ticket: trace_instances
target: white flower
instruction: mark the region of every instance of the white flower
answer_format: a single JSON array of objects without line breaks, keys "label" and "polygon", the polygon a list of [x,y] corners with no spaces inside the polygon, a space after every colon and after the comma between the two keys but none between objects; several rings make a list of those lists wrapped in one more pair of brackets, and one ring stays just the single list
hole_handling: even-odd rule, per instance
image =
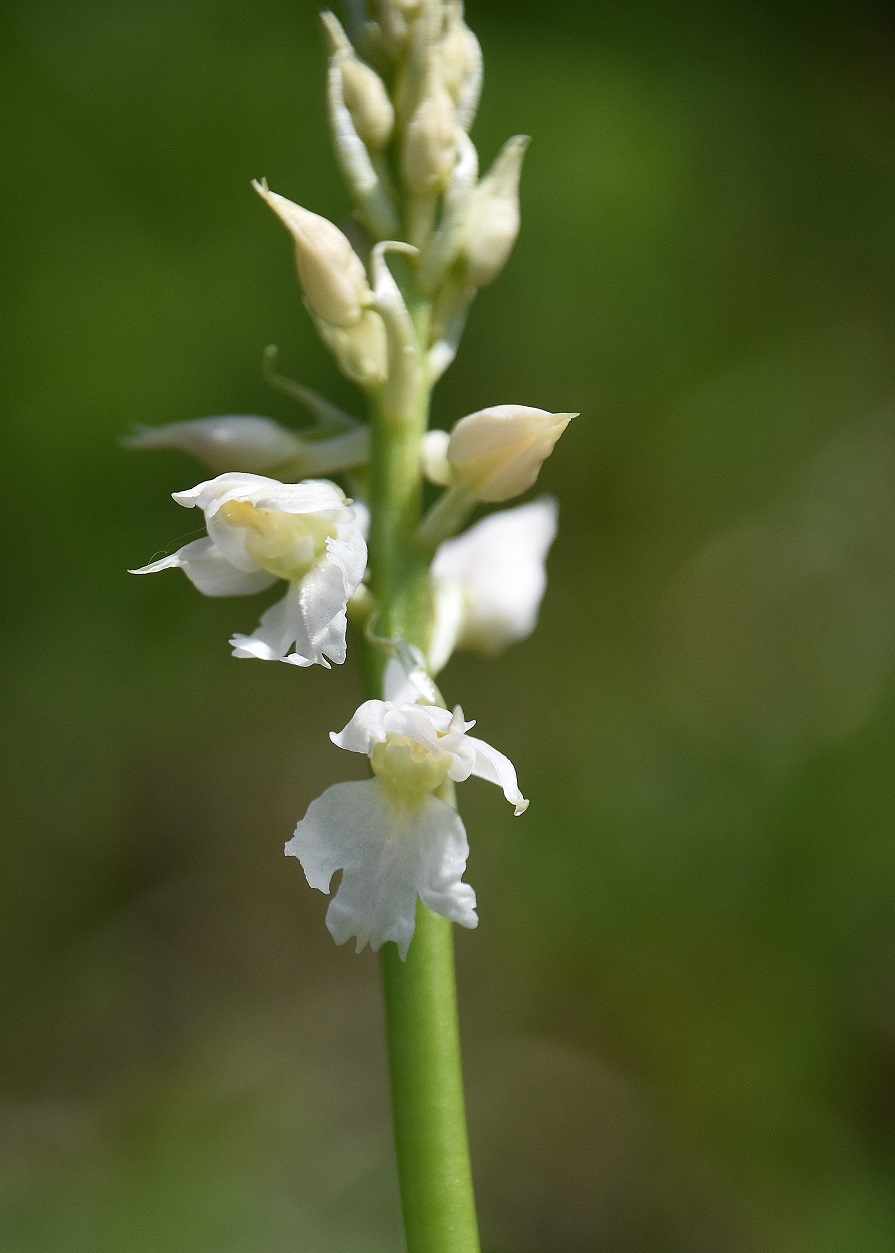
[{"label": "white flower", "polygon": [[489,515],[461,535],[438,546],[431,568],[434,613],[428,653],[431,674],[439,673],[457,646],[492,656],[533,633],[546,584],[545,560],[557,530],[557,504],[551,497],[543,497],[533,502]]},{"label": "white flower", "polygon": [[491,746],[467,733],[474,723],[465,721],[459,706],[452,712],[437,706],[371,700],[362,704],[346,727],[330,737],[338,747],[370,756],[374,779],[333,785],[311,804],[284,851],[300,860],[310,886],[328,894],[335,871],[342,870],[341,882],[327,912],[327,925],[337,944],[354,937],[359,951],[369,943],[374,951],[390,940],[396,943],[404,959],[414,932],[417,896],[433,911],[468,928],[477,926],[475,891],[461,880],[469,853],[465,829],[455,809],[432,794],[447,779],[460,782],[474,775],[498,784],[519,815],[527,808],[510,761]]},{"label": "white flower", "polygon": [[264,590],[281,578],[289,584],[286,594],[262,615],[258,629],[250,636],[236,635],[230,640],[235,656],[280,660],[301,666],[344,662],[346,651],[346,603],[361,582],[366,564],[366,544],[356,516],[340,489],[330,482],[313,479],[291,485],[250,473],[225,473],[188,491],[174,493],[174,499],[185,507],[203,509],[209,536],[189,543],[174,554],[132,572],[142,574],[179,567],[199,590],[209,596],[245,595]]}]

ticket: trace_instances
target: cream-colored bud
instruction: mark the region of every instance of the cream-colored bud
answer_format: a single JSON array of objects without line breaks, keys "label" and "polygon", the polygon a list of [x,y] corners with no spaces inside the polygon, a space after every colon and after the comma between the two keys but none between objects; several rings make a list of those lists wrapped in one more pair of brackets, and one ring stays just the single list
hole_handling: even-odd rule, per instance
[{"label": "cream-colored bud", "polygon": [[359,136],[371,151],[382,151],[388,144],[394,128],[394,110],[383,83],[375,71],[358,58],[344,59],[341,66],[345,103],[351,114]]},{"label": "cream-colored bud", "polygon": [[394,126],[394,110],[384,84],[379,76],[372,68],[359,58],[335,15],[325,11],[321,16],[331,47],[331,62],[341,74],[343,98],[358,135],[370,151],[381,151],[388,145]]},{"label": "cream-colored bud", "polygon": [[406,50],[411,29],[420,17],[421,0],[378,0],[372,7],[378,19],[377,23],[383,48],[388,57],[393,60],[400,59]]},{"label": "cream-colored bud", "polygon": [[461,419],[452,430],[446,456],[452,468],[454,484],[465,488],[479,500],[487,502],[501,502],[519,495],[533,485],[541,467],[575,413],[553,413],[535,408],[513,405],[502,405],[484,409]]},{"label": "cream-colored bud", "polygon": [[254,181],[253,186],[289,229],[294,241],[298,275],[308,307],[319,320],[334,327],[347,328],[359,323],[373,296],[362,263],[343,232],[330,221],[269,190],[265,182]]},{"label": "cream-colored bud", "polygon": [[347,328],[337,327],[318,318],[316,323],[322,338],[335,357],[344,374],[362,387],[376,386],[386,379],[388,372],[388,349],[386,332],[382,317],[376,311],[367,309],[363,314],[359,322]]},{"label": "cream-colored bud", "polygon": [[457,151],[457,119],[455,105],[443,82],[439,58],[432,54],[429,60],[422,96],[407,125],[402,154],[402,174],[409,190],[418,195],[440,195],[446,187],[455,163]]},{"label": "cream-colored bud", "polygon": [[474,118],[480,96],[483,70],[481,48],[475,35],[463,20],[463,4],[458,1],[450,5],[445,34],[440,45],[440,50],[444,83],[456,106],[461,126],[468,131]]},{"label": "cream-colored bud", "polygon": [[493,281],[503,269],[518,235],[520,223],[519,202],[519,183],[523,158],[530,140],[528,136],[515,136],[506,143],[487,174],[471,195],[466,214],[461,252],[465,263],[465,276],[473,286],[481,288]]}]

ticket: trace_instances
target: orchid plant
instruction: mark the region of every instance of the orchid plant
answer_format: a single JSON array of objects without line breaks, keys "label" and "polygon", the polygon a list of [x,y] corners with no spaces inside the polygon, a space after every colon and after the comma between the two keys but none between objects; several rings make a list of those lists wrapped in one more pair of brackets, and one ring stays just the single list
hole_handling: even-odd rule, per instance
[{"label": "orchid plant", "polygon": [[356,626],[368,696],[332,742],[370,759],[371,779],[330,785],[301,818],[284,851],[300,861],[309,885],[325,893],[342,873],[325,919],[334,940],[382,951],[398,1166],[408,1253],[471,1253],[479,1249],[463,1106],[451,925],[477,926],[475,892],[463,879],[469,852],[466,831],[454,804],[454,785],[475,775],[498,785],[518,816],[527,808],[510,760],[471,732],[460,705],[449,711],[434,681],[457,648],[493,655],[533,632],[546,583],[545,561],[556,532],[557,505],[549,497],[489,514],[464,531],[477,507],[510,501],[528,490],[573,415],[503,403],[460,418],[450,432],[428,429],[431,389],[455,357],[471,301],[504,267],[519,230],[518,187],[527,138],[511,137],[483,178],[469,133],[481,90],[483,57],[458,0],[369,0],[353,0],[348,31],[331,12],[322,14],[329,51],[327,105],[336,154],[354,202],[354,217],[345,230],[257,182],[254,187],[290,232],[305,305],[338,365],[367,398],[367,424],[266,365],[271,381],[289,390],[314,417],[299,433],[261,416],[214,417],[138,430],[128,440],[133,447],[181,449],[215,471],[217,476],[173,496],[179,505],[202,510],[208,535],[133,572],[141,575],[177,567],[206,596],[248,596],[286,583],[251,635],[231,636],[233,656],[328,667],[345,661],[349,621]]}]

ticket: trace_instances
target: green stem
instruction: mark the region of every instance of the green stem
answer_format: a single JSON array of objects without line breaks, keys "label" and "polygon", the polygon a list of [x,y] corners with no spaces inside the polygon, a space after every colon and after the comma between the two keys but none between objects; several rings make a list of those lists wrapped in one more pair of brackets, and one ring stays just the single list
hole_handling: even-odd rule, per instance
[{"label": "green stem", "polygon": [[479,1245],[466,1129],[454,971],[452,923],[430,911],[420,902],[417,909],[416,930],[406,961],[402,962],[393,943],[383,947],[382,963],[395,1136],[402,1205],[408,1253],[478,1253]]},{"label": "green stem", "polygon": [[[381,956],[396,1152],[407,1253],[480,1253],[465,1117],[454,969],[452,924],[418,902],[415,934],[404,962],[393,942],[384,945]],[[430,384],[423,370],[414,412],[395,414],[374,403],[371,415],[372,439],[370,474],[370,550],[371,590],[378,608],[375,631],[378,636],[399,637],[424,648],[428,613],[427,555],[417,538],[422,506],[421,439],[427,425]],[[368,641],[364,642],[364,673],[368,697],[380,698],[384,656]],[[422,356],[427,334],[429,305],[411,305]]]}]

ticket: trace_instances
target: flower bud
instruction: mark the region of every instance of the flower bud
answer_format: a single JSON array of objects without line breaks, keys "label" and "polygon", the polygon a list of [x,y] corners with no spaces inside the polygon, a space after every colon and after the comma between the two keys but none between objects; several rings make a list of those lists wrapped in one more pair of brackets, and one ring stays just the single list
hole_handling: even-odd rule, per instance
[{"label": "flower bud", "polygon": [[526,136],[515,136],[506,143],[487,174],[471,195],[467,210],[462,248],[467,280],[477,288],[484,287],[496,278],[505,265],[519,232],[519,184],[522,161],[530,138]]},{"label": "flower bud", "polygon": [[191,455],[217,472],[232,471],[260,473],[273,468],[298,453],[303,441],[293,432],[268,417],[235,415],[203,418],[157,426],[139,426],[123,440],[127,447],[145,449],[174,449]]},{"label": "flower bud", "polygon": [[344,374],[362,387],[374,386],[384,381],[388,373],[388,353],[386,332],[382,317],[377,312],[368,309],[364,311],[360,321],[347,328],[335,326],[319,318],[315,320],[322,338],[335,357]]},{"label": "flower bud", "polygon": [[254,181],[253,186],[286,225],[294,239],[298,275],[308,307],[318,319],[334,327],[347,328],[360,322],[372,296],[363,265],[344,234],[335,224],[270,191],[265,182]]},{"label": "flower bud", "polygon": [[379,24],[385,46],[392,57],[399,57],[406,48],[410,26],[419,18],[420,0],[379,0],[378,7]]},{"label": "flower bud", "polygon": [[577,414],[563,413],[554,414],[540,409],[515,405],[502,405],[484,409],[461,419],[452,431],[446,456],[452,468],[454,485],[464,488],[483,502],[502,502],[523,493],[535,482],[540,468],[569,422]]},{"label": "flower bud", "polygon": [[331,50],[331,65],[336,67],[341,76],[342,95],[358,135],[370,151],[379,152],[388,145],[394,126],[394,110],[385,87],[379,75],[357,55],[336,16],[328,11],[321,15],[329,39]]},{"label": "flower bud", "polygon": [[463,16],[463,5],[459,1],[450,5],[445,34],[440,45],[440,50],[444,83],[457,107],[458,119],[463,129],[468,131],[474,118],[480,96],[482,80],[482,52],[477,38],[465,22]]},{"label": "flower bud", "polygon": [[410,191],[419,195],[438,196],[445,190],[454,166],[457,150],[457,119],[455,105],[443,82],[439,60],[433,55],[429,59],[422,98],[408,121],[402,155],[402,171],[405,182]]}]

